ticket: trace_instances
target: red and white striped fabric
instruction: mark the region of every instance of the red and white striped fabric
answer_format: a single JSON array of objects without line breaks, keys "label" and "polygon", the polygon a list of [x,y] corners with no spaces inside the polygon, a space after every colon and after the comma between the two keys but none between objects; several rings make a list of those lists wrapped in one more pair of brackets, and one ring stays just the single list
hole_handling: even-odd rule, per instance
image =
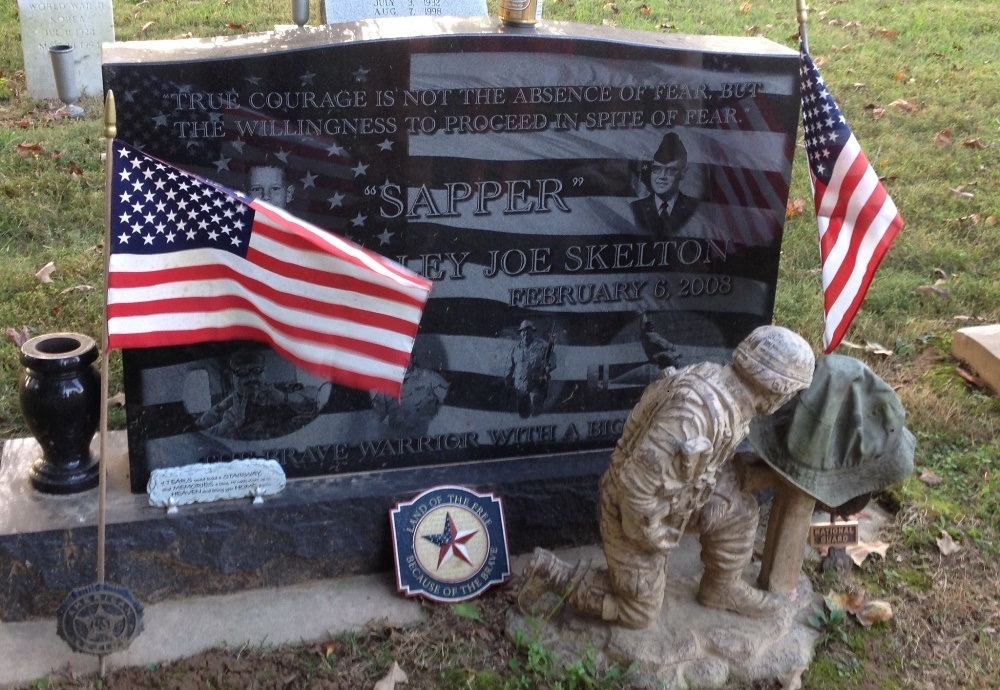
[{"label": "red and white striped fabric", "polygon": [[114,147],[113,192],[107,294],[109,346],[113,348],[155,347],[240,339],[264,342],[308,372],[340,384],[398,396],[431,283],[398,264],[296,218],[281,209],[180,170],[116,140]]},{"label": "red and white striped fabric", "polygon": [[859,309],[880,262],[903,226],[903,220],[860,147],[804,46],[800,44],[803,124],[819,232],[825,317],[824,346],[827,353],[832,352],[841,341]]}]

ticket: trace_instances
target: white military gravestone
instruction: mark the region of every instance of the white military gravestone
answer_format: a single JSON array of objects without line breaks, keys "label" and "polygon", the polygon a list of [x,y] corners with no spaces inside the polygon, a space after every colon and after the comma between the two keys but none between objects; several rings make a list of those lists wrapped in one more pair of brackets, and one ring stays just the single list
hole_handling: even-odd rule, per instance
[{"label": "white military gravestone", "polygon": [[18,0],[21,28],[23,53],[28,90],[35,98],[56,98],[57,94],[54,77],[48,50],[51,45],[72,45],[76,68],[76,79],[84,95],[92,96],[102,93],[101,56],[101,43],[114,41],[114,25],[111,0]]}]

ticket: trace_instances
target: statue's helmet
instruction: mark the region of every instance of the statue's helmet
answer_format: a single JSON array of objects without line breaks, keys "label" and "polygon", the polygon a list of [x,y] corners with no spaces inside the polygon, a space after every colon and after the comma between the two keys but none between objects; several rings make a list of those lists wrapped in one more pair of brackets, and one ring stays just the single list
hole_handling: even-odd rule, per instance
[{"label": "statue's helmet", "polygon": [[733,353],[732,366],[741,378],[763,393],[785,397],[790,397],[810,385],[815,365],[815,356],[807,341],[794,332],[780,326],[769,325],[756,328],[737,346]]}]

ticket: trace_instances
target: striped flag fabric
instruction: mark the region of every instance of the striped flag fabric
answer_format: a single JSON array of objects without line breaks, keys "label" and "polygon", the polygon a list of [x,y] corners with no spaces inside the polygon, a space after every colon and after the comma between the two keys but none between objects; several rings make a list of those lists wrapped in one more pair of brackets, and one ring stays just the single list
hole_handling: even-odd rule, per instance
[{"label": "striped flag fabric", "polygon": [[296,218],[282,209],[181,170],[116,140],[114,146],[107,299],[108,336],[110,348],[156,347],[241,339],[263,342],[306,371],[339,384],[398,397],[431,283],[396,263]]},{"label": "striped flag fabric", "polygon": [[838,346],[858,311],[878,267],[903,225],[903,219],[875,173],[826,86],[804,43],[800,40],[800,65],[803,126],[819,234],[825,319],[824,340],[825,353],[830,353]]}]

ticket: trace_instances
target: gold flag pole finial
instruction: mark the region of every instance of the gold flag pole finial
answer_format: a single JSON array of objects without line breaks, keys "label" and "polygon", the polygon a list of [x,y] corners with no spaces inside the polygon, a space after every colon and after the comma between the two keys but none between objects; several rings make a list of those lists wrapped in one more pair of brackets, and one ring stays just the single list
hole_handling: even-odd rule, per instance
[{"label": "gold flag pole finial", "polygon": [[106,95],[105,102],[105,135],[108,140],[113,140],[117,134],[117,121],[115,101],[113,91],[109,90]]},{"label": "gold flag pole finial", "polygon": [[807,24],[808,22],[808,15],[809,9],[807,4],[807,0],[796,0],[797,16],[799,27],[799,32],[802,42],[808,52]]}]

